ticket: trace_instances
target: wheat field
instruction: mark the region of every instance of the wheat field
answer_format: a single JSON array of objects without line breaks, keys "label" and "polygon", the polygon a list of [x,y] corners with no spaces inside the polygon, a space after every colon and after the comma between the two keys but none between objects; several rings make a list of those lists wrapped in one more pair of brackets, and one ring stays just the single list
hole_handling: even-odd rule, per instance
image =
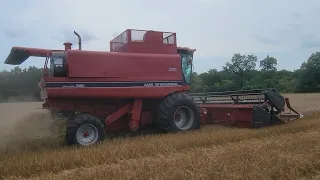
[{"label": "wheat field", "polygon": [[76,148],[72,147],[65,147],[63,143],[64,134],[62,121],[51,120],[46,110],[36,109],[42,105],[38,103],[14,103],[0,104],[0,179],[113,179],[119,180],[130,179],[172,179],[185,180],[190,179],[194,180],[217,179],[258,179],[262,180],[281,179],[320,179],[320,94],[284,94],[289,98],[293,107],[304,114],[304,118],[283,125],[254,130],[219,126],[204,126],[198,131],[173,134],[149,135],[134,137],[124,137],[116,139],[109,139],[96,146]]}]

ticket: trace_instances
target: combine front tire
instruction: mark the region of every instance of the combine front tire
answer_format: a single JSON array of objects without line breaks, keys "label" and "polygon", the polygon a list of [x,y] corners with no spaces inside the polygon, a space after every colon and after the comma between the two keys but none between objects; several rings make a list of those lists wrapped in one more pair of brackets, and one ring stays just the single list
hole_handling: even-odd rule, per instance
[{"label": "combine front tire", "polygon": [[200,110],[193,98],[185,94],[181,93],[176,93],[166,97],[160,104],[158,109],[157,116],[155,120],[158,127],[162,130],[169,132],[174,132],[191,130],[200,128]]},{"label": "combine front tire", "polygon": [[68,122],[66,136],[67,145],[75,145],[86,146],[94,144],[105,139],[106,131],[104,125],[100,119],[92,115],[79,113],[73,119]]}]

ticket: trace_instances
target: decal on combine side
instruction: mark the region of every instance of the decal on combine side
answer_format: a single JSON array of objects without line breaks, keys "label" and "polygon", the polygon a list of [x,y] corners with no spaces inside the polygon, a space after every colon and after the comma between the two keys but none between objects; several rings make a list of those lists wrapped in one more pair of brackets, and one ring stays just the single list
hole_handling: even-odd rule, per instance
[{"label": "decal on combine side", "polygon": [[145,83],[144,86],[179,86],[179,84],[177,83]]},{"label": "decal on combine side", "polygon": [[85,86],[85,84],[77,84],[73,85],[62,85],[63,88],[84,88]]},{"label": "decal on combine side", "polygon": [[87,88],[106,87],[137,87],[141,86],[150,87],[155,87],[174,86],[179,86],[183,84],[182,81],[166,81],[162,82],[156,81],[152,81],[150,82],[46,82],[45,84],[46,88]]},{"label": "decal on combine side", "polygon": [[169,68],[168,72],[169,71],[170,72],[177,71],[177,68]]}]

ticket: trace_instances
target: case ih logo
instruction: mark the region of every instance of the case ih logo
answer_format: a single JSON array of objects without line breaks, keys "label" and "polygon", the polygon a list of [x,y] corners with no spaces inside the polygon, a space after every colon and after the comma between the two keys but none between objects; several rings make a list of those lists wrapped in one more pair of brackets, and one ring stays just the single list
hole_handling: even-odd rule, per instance
[{"label": "case ih logo", "polygon": [[145,83],[144,86],[179,86],[179,84],[177,83]]}]

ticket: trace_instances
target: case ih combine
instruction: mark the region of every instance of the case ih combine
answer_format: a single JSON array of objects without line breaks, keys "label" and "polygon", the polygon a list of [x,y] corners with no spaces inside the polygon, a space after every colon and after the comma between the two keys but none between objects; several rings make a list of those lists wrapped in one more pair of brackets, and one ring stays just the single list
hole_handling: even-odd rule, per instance
[{"label": "case ih combine", "polygon": [[[141,131],[151,126],[161,131],[170,132],[186,131],[200,128],[200,125],[209,124],[225,124],[238,127],[253,128],[258,128],[281,123],[298,118],[302,116],[290,107],[289,100],[283,97],[273,89],[214,93],[187,93],[190,89],[194,49],[177,47],[176,33],[128,29],[110,42],[110,52],[81,50],[81,36],[75,32],[79,40],[79,49],[71,49],[71,43],[66,41],[64,50],[56,50],[20,47],[13,47],[5,62],[6,64],[19,65],[31,56],[44,57],[45,63],[41,80],[38,85],[41,91],[41,95],[44,101],[43,107],[53,111],[59,111],[68,116],[66,139],[67,144],[90,145],[104,139],[107,133],[120,132]],[[284,113],[285,104],[293,112],[289,114]]]}]

